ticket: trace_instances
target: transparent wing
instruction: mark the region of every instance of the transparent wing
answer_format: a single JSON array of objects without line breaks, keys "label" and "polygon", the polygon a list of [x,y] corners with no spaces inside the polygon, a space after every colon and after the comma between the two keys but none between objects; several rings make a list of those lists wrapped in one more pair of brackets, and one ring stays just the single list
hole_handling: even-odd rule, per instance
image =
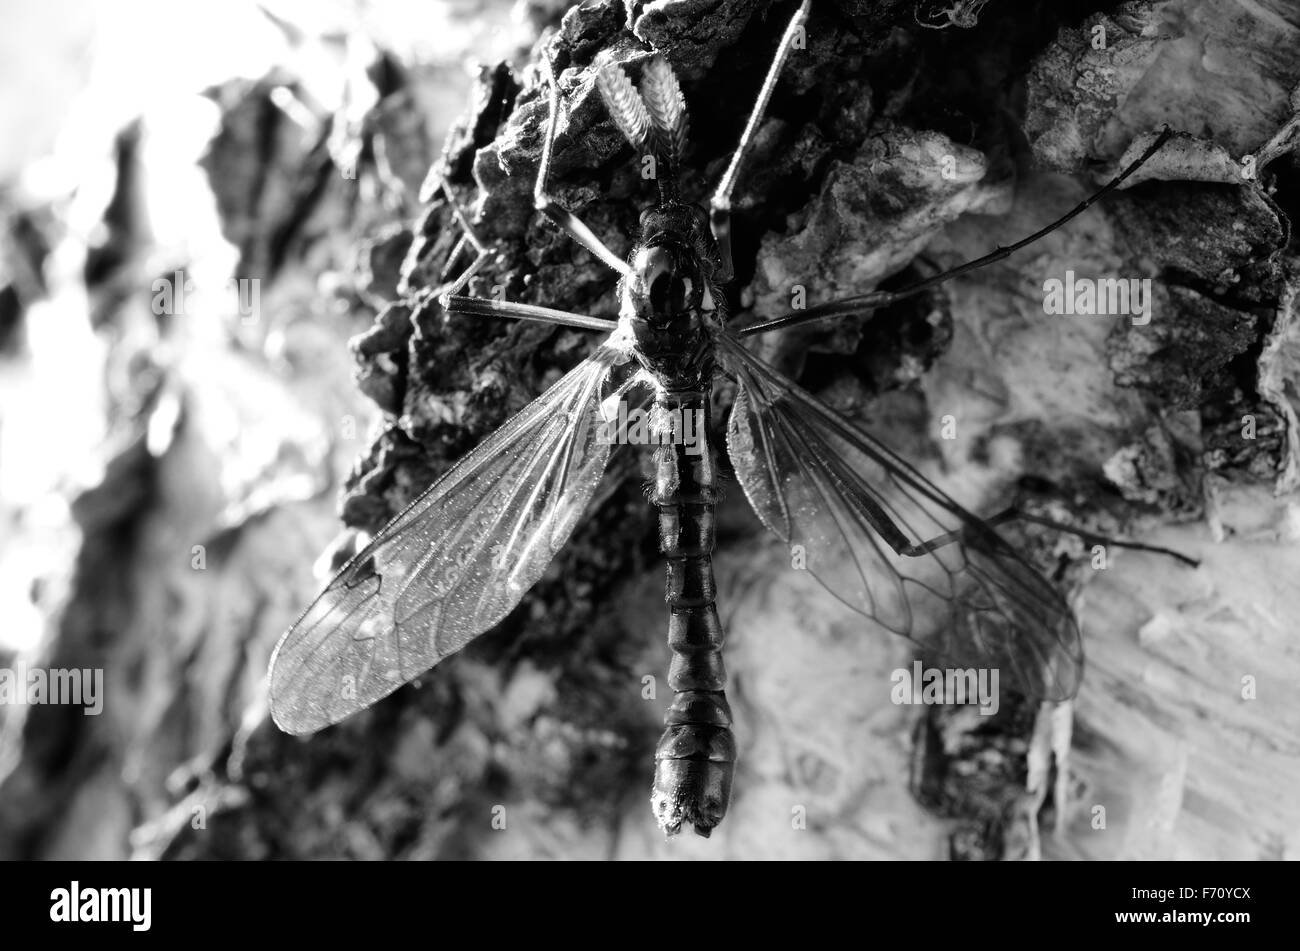
[{"label": "transparent wing", "polygon": [[281,639],[269,665],[271,709],[275,722],[289,733],[310,733],[367,707],[414,678],[504,618],[540,576],[570,534],[596,490],[610,454],[610,444],[600,436],[601,406],[613,367],[627,361],[627,348],[613,338],[463,458],[381,531],[340,572]]},{"label": "transparent wing", "polygon": [[759,519],[805,560],[804,566],[842,602],[954,666],[997,668],[1031,695],[1061,700],[1075,693],[1083,669],[1081,641],[1074,615],[1059,593],[991,528],[961,507],[896,454],[746,350],[734,336],[725,333],[717,341],[723,368],[740,383],[728,428],[728,449],[738,478]]}]

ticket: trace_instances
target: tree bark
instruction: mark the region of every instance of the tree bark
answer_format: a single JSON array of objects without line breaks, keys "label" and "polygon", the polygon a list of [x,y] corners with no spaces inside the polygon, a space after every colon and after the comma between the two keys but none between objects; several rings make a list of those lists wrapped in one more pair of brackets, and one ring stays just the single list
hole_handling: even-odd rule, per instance
[{"label": "tree bark", "polygon": [[[374,532],[456,460],[588,353],[596,341],[580,331],[443,314],[433,290],[468,262],[447,197],[418,180],[433,164],[497,254],[466,291],[612,318],[618,311],[612,272],[532,208],[547,106],[539,58],[553,62],[563,102],[550,191],[622,256],[654,191],[600,102],[593,70],[614,61],[634,75],[653,48],[663,52],[682,81],[692,124],[682,190],[702,205],[725,168],[792,7],[759,0],[671,0],[641,7],[601,1],[538,17],[539,40],[517,63],[485,67],[437,159],[418,104],[437,76],[381,54],[367,73],[377,103],[347,123],[321,114],[306,135],[273,104],[291,74],[214,89],[223,122],[205,161],[225,235],[240,251],[236,274],[261,280],[261,320],[250,327],[231,308],[211,316],[218,331],[156,329],[140,348],[121,329],[150,321],[142,293],[157,264],[134,252],[86,279],[101,327],[115,331],[103,371],[126,382],[104,411],[118,437],[99,480],[72,505],[74,567],[42,594],[48,632],[32,663],[105,669],[107,702],[100,718],[53,706],[3,712],[7,755],[0,763],[0,857],[317,858],[695,857],[1014,858],[1295,858],[1300,804],[1278,792],[1300,786],[1300,657],[1290,646],[1297,590],[1297,301],[1290,219],[1300,198],[1295,144],[1300,22],[1285,0],[1240,7],[1218,0],[1118,4],[818,2],[803,45],[791,54],[735,196],[736,279],[728,293],[734,320],[774,319],[802,292],[809,304],[905,284],[1030,234],[1108,181],[1166,123],[1178,135],[1127,188],[1011,258],[872,315],[761,337],[763,355],[891,445],[971,510],[989,515],[1011,503],[1098,534],[1168,546],[1201,560],[1199,568],[1037,526],[1005,529],[1019,550],[1068,594],[1079,615],[1089,664],[1077,699],[1053,708],[1007,695],[997,716],[892,702],[890,672],[912,664],[910,647],[841,607],[763,531],[732,481],[719,517],[719,600],[740,757],[730,813],[711,839],[662,839],[648,808],[653,750],[669,698],[662,582],[643,459],[620,458],[565,551],[507,621],[384,702],[306,741],[279,733],[266,716],[264,674],[272,647],[325,577],[310,569],[336,528],[333,474],[358,461],[343,485],[342,520],[354,531]],[[1150,280],[1150,319],[1049,314],[1046,282],[1076,277]],[[138,222],[117,211],[118,248],[148,241]],[[130,139],[119,152],[119,192],[130,207]]]}]

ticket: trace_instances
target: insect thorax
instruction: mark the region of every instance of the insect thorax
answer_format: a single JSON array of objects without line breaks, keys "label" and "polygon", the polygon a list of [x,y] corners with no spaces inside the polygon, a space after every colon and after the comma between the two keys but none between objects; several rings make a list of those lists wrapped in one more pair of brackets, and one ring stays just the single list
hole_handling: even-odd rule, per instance
[{"label": "insect thorax", "polygon": [[670,390],[697,389],[711,379],[713,368],[713,339],[723,323],[719,305],[723,298],[713,278],[717,266],[716,249],[703,210],[693,205],[671,202],[648,209],[641,216],[641,238],[630,258],[631,271],[621,284],[621,315],[628,323],[636,341],[639,360]]}]

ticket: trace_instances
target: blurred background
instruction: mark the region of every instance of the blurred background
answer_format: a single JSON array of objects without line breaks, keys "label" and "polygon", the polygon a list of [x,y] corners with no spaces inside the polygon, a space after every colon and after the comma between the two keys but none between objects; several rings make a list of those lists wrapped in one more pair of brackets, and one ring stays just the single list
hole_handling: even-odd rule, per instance
[{"label": "blurred background", "polygon": [[[462,257],[447,200],[424,185],[435,163],[501,254],[473,290],[503,283],[512,298],[609,316],[616,306],[606,274],[530,209],[543,109],[535,63],[540,39],[575,70],[557,170],[565,198],[621,254],[646,196],[588,81],[595,56],[651,44],[672,50],[690,101],[694,141],[685,192],[698,201],[724,166],[791,5],[757,0],[680,0],[633,6],[593,0],[566,18],[563,0],[190,3],[3,0],[0,37],[0,667],[102,669],[104,709],[0,704],[0,858],[1295,858],[1300,850],[1300,673],[1294,248],[1287,221],[1300,206],[1294,139],[1300,22],[1287,2],[961,4],[829,1],[814,11],[807,58],[792,60],[737,203],[738,279],[732,306],[762,318],[780,315],[796,277],[820,300],[918,277],[1029,233],[1096,189],[1135,136],[1167,122],[1187,138],[1150,179],[1021,255],[861,326],[774,339],[765,355],[893,441],[958,500],[989,513],[1027,484],[1051,486],[1045,513],[1095,530],[1175,547],[1203,561],[1195,571],[1155,555],[1127,553],[1099,571],[1080,541],[1036,529],[1014,539],[1080,610],[1090,671],[1077,702],[1051,711],[1012,697],[993,721],[891,704],[889,672],[912,661],[906,642],[869,631],[767,543],[734,484],[720,518],[719,582],[741,759],[730,816],[712,839],[662,840],[648,808],[653,753],[667,699],[662,576],[640,462],[624,460],[556,567],[499,629],[371,710],[308,740],[283,736],[267,720],[264,673],[274,643],[355,543],[588,350],[588,337],[567,330],[449,321],[427,294]],[[1157,279],[1157,328],[1045,318],[1040,286],[1066,270]],[[1266,170],[1243,178],[1239,159],[1277,140]],[[957,414],[959,439],[937,438],[944,415]]]},{"label": "blurred background", "polygon": [[[217,750],[255,709],[270,645],[317,585],[311,569],[337,531],[338,489],[382,413],[356,389],[348,339],[370,327],[377,308],[396,295],[392,238],[417,217],[419,186],[469,93],[477,65],[519,56],[538,34],[528,8],[507,3],[195,3],[180,11],[163,3],[4,4],[0,92],[0,211],[4,233],[0,273],[0,656],[43,657],[54,666],[110,668],[106,718],[121,723],[96,740],[91,720],[35,717],[21,742],[27,709],[9,706],[3,712],[1,854],[106,857],[129,854],[128,831],[164,804],[175,766],[194,752]],[[124,791],[151,787],[151,807]]]}]

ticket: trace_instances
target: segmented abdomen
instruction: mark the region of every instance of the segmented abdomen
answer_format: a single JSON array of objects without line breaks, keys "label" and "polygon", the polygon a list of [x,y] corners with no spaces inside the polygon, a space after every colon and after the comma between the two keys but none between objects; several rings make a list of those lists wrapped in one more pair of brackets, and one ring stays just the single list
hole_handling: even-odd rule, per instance
[{"label": "segmented abdomen", "polygon": [[678,833],[684,823],[706,838],[724,816],[729,800],[736,754],[729,707],[725,695],[725,674],[721,652],[725,635],[715,607],[716,589],[711,562],[715,539],[715,507],[718,496],[710,447],[707,440],[708,393],[663,394],[657,409],[667,411],[678,427],[690,413],[694,444],[675,431],[672,443],[656,450],[656,483],[650,500],[660,509],[660,547],[667,560],[667,603],[670,609],[669,644],[673,652],[668,682],[676,695],[665,717],[666,728],[656,750],[656,770],[651,803],[661,827],[670,835]]}]

